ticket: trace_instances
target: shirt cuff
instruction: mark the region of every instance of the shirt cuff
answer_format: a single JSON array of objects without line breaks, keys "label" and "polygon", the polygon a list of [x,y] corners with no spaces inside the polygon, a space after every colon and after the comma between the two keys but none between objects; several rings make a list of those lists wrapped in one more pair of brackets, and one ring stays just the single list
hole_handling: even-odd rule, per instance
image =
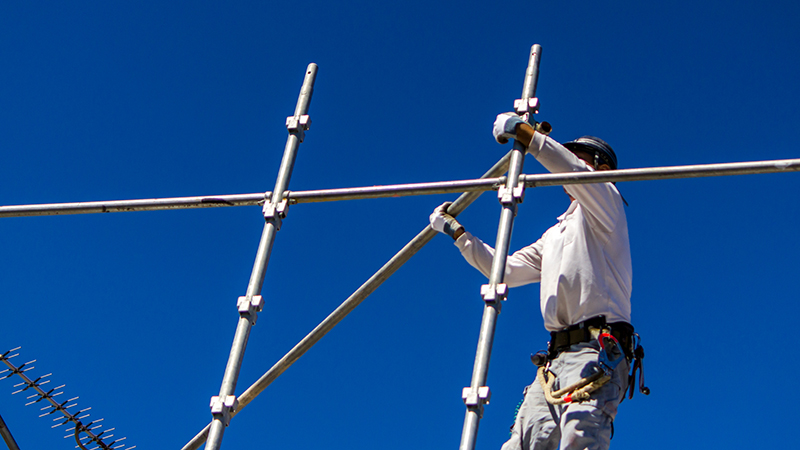
[{"label": "shirt cuff", "polygon": [[537,157],[540,151],[544,145],[546,141],[547,136],[539,132],[535,132],[529,146],[528,145],[527,152],[531,154],[535,157]]},{"label": "shirt cuff", "polygon": [[455,240],[454,245],[460,249],[458,250],[464,250],[468,242],[472,237],[470,233],[465,230],[465,231],[459,238]]}]

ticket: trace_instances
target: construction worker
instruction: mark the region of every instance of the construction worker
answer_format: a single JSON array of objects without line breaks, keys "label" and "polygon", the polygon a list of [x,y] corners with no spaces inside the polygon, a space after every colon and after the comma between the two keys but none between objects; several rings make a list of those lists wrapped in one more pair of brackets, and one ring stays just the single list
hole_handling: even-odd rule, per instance
[{"label": "construction worker", "polygon": [[[567,184],[565,190],[571,201],[567,210],[538,241],[508,256],[504,281],[510,287],[540,282],[540,305],[545,327],[551,334],[547,355],[543,356],[537,380],[525,389],[524,398],[513,424],[510,437],[501,450],[580,449],[608,449],[618,405],[627,390],[629,365],[633,354],[633,328],[630,324],[632,272],[628,232],[623,198],[613,183]],[[498,115],[493,128],[494,137],[500,144],[512,139],[520,141],[549,172],[573,172],[617,169],[617,158],[611,147],[598,137],[585,136],[562,145],[541,133],[512,113]],[[448,202],[435,209],[429,218],[433,228],[452,237],[466,261],[489,278],[495,250],[471,234],[447,212]],[[554,399],[552,392],[595,376],[606,375],[599,388],[581,398],[573,391]],[[553,384],[549,387],[541,383],[545,378]]]}]

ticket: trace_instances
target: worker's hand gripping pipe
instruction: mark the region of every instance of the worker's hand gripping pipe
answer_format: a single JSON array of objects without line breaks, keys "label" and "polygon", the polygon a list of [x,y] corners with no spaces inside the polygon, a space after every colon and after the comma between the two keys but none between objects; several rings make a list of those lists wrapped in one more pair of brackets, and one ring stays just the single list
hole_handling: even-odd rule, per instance
[{"label": "worker's hand gripping pipe", "polygon": [[[524,186],[518,183],[522,171],[526,146],[515,139],[505,186],[501,187],[498,196],[502,206],[493,262],[488,285],[482,286],[482,294],[485,304],[475,361],[470,386],[464,389],[462,395],[467,409],[461,439],[460,450],[475,450],[479,421],[482,416],[484,404],[489,403],[490,391],[486,384],[493,340],[498,315],[508,287],[503,283],[505,269],[514,217],[517,209],[517,204],[522,201]],[[530,116],[538,110],[538,101],[535,96],[541,50],[541,45],[535,44],[531,50],[522,93],[522,98],[515,101],[515,110],[526,121],[530,122]]]}]

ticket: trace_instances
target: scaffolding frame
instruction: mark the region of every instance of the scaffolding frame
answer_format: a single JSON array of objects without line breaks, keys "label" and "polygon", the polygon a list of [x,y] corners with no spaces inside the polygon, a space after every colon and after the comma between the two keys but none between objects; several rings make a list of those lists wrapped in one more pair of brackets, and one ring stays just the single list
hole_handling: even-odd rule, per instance
[{"label": "scaffolding frame", "polygon": [[[485,191],[496,189],[501,206],[495,256],[488,284],[482,287],[481,293],[485,306],[471,384],[462,391],[466,412],[460,450],[474,450],[484,404],[490,399],[490,391],[486,383],[494,331],[502,302],[507,296],[507,286],[502,282],[515,213],[527,187],[534,187],[607,182],[673,179],[800,171],[800,159],[795,159],[613,170],[600,172],[558,173],[527,175],[522,173],[525,153],[525,146],[515,140],[514,148],[478,179],[291,192],[288,188],[298,149],[311,122],[308,113],[318,66],[312,63],[308,66],[293,116],[287,117],[286,126],[289,133],[274,190],[262,193],[46,204],[0,206],[0,218],[204,208],[260,205],[265,223],[246,293],[236,301],[240,316],[219,393],[211,399],[212,421],[184,446],[182,450],[195,450],[206,441],[206,449],[218,449],[230,420],[372,293],[437,234],[429,225],[424,228],[315,328],[238,397],[235,393],[240,369],[250,332],[264,303],[261,291],[275,236],[287,214],[289,206],[294,204],[378,198],[455,193],[462,193],[447,211],[457,217]],[[521,98],[515,101],[515,111],[527,121],[539,109],[535,94],[542,46],[531,47]]]}]

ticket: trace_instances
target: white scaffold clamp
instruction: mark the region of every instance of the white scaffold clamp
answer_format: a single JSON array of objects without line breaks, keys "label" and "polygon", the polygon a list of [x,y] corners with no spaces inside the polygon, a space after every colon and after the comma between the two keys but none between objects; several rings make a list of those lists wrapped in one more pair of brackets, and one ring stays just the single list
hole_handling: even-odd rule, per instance
[{"label": "white scaffold clamp", "polygon": [[505,300],[507,296],[508,290],[508,285],[504,283],[499,284],[486,284],[481,286],[481,295],[484,301],[488,303],[498,303]]},{"label": "white scaffold clamp", "polygon": [[303,115],[299,116],[291,116],[287,117],[286,122],[286,126],[289,133],[297,136],[298,140],[302,143],[304,139],[304,132],[310,128],[311,120],[309,115]]},{"label": "white scaffold clamp", "polygon": [[467,407],[474,407],[478,408],[479,413],[482,417],[483,405],[490,403],[491,393],[489,386],[482,386],[474,390],[470,387],[463,388],[462,393],[462,399]]},{"label": "white scaffold clamp", "polygon": [[262,208],[262,213],[264,217],[265,221],[269,221],[274,223],[277,230],[280,230],[282,224],[282,220],[286,217],[289,207],[289,203],[287,199],[285,199],[275,204],[267,200]]},{"label": "white scaffold clamp", "polygon": [[249,320],[252,327],[256,324],[258,317],[258,313],[262,311],[264,303],[263,297],[260,295],[250,297],[244,296],[240,296],[237,302],[237,306],[240,316],[244,317],[246,315]]},{"label": "white scaffold clamp", "polygon": [[539,110],[540,103],[538,98],[530,98],[528,99],[518,99],[514,101],[514,106],[515,112],[521,116],[528,114],[528,117],[523,117],[524,120],[530,117],[530,115],[537,114]]},{"label": "white scaffold clamp", "polygon": [[225,427],[229,425],[232,413],[238,408],[238,399],[233,395],[228,395],[223,399],[218,396],[213,396],[211,399],[210,406],[211,412],[214,418],[219,418]]},{"label": "white scaffold clamp", "polygon": [[525,187],[524,183],[520,183],[512,189],[508,189],[505,185],[498,188],[498,198],[499,202],[503,205],[513,205],[518,204],[523,202],[525,193]]}]

